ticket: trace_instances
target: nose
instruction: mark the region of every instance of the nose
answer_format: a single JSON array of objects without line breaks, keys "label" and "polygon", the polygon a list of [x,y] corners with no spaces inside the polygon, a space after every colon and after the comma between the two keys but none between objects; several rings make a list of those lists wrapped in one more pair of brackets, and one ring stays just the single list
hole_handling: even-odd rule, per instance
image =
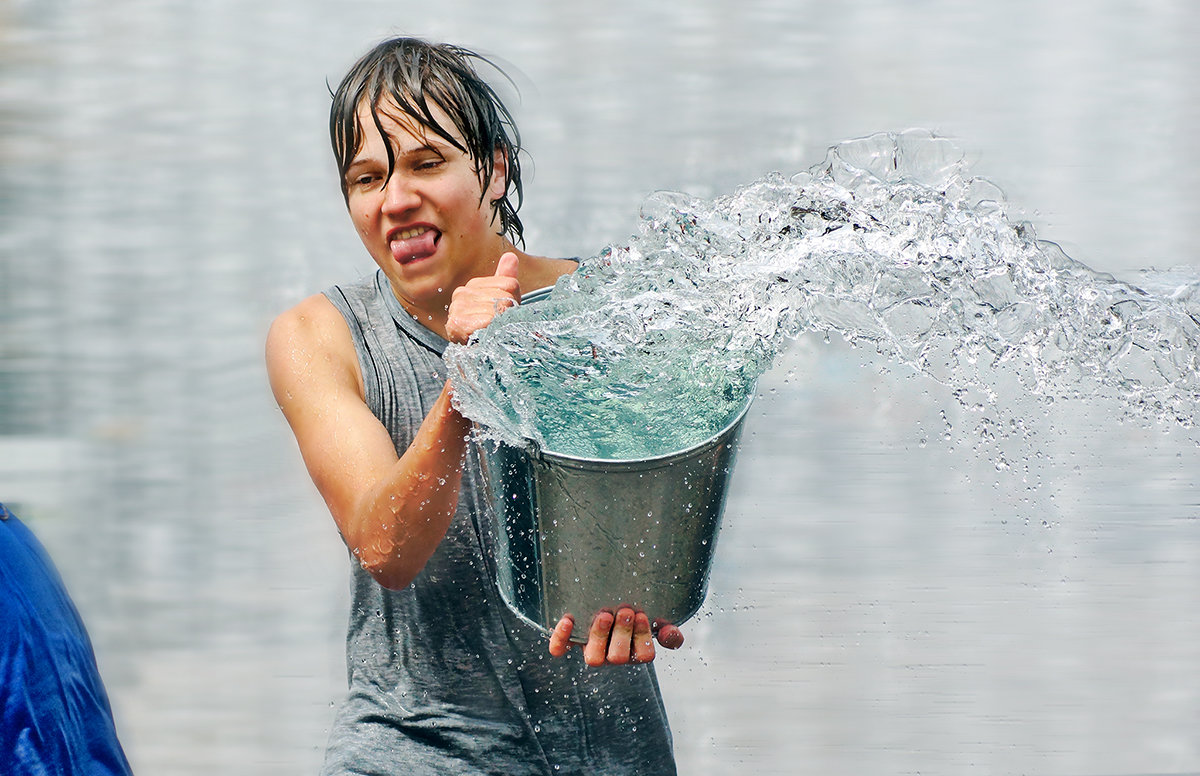
[{"label": "nose", "polygon": [[421,201],[421,196],[413,180],[395,170],[385,185],[385,196],[383,204],[383,211],[390,214],[407,212],[418,207]]}]

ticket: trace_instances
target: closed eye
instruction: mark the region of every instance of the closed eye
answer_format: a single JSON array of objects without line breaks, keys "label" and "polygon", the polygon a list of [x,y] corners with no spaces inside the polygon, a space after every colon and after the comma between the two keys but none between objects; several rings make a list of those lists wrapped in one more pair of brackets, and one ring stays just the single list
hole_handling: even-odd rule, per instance
[{"label": "closed eye", "polygon": [[376,168],[376,165],[357,164],[348,171],[346,178],[347,185],[351,187],[361,189],[370,187],[382,181],[384,177],[381,170]]},{"label": "closed eye", "polygon": [[444,158],[437,156],[435,157],[427,157],[415,162],[413,165],[413,169],[419,171],[435,169],[445,163]]}]

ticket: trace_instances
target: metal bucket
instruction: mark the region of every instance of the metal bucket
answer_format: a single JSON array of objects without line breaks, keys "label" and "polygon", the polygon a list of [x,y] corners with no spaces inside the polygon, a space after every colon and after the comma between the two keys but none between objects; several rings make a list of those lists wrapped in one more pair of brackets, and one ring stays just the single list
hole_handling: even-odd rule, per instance
[{"label": "metal bucket", "polygon": [[494,560],[493,573],[505,603],[523,619],[549,634],[562,615],[570,612],[578,621],[572,640],[584,644],[591,618],[600,608],[627,604],[645,611],[649,617],[680,624],[695,614],[703,602],[743,420],[751,403],[752,395],[731,423],[709,440],[677,453],[641,460],[607,460],[587,459],[490,442],[483,443],[483,474],[493,506],[486,532]]}]

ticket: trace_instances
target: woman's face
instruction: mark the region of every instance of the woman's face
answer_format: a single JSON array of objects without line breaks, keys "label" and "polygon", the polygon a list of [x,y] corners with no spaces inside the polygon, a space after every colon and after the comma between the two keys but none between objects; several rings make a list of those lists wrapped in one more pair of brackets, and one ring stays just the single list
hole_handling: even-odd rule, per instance
[{"label": "woman's face", "polygon": [[[504,195],[505,161],[498,152],[493,173],[485,189],[481,184],[475,159],[403,113],[392,102],[384,100],[377,111],[384,134],[377,130],[369,108],[364,102],[358,109],[358,119],[363,131],[363,143],[346,171],[347,204],[352,221],[370,255],[386,274],[400,303],[419,320],[437,331],[454,289],[474,277],[491,274],[501,253],[511,246],[499,232],[499,222],[491,203]],[[391,144],[395,159],[393,171],[388,175],[387,143]],[[442,127],[453,127],[448,118],[434,107],[434,114]]]}]

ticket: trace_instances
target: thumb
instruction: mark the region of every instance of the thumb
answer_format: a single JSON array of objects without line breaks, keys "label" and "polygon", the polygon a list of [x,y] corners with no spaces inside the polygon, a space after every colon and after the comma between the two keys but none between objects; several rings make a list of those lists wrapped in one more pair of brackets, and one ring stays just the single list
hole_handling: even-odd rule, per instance
[{"label": "thumb", "polygon": [[683,645],[684,641],[684,637],[682,632],[679,628],[662,618],[656,618],[652,625],[652,630],[660,644],[669,649],[677,649]]},{"label": "thumb", "polygon": [[518,255],[513,252],[506,252],[501,256],[494,274],[498,277],[510,277],[514,279],[518,278],[519,260]]}]

